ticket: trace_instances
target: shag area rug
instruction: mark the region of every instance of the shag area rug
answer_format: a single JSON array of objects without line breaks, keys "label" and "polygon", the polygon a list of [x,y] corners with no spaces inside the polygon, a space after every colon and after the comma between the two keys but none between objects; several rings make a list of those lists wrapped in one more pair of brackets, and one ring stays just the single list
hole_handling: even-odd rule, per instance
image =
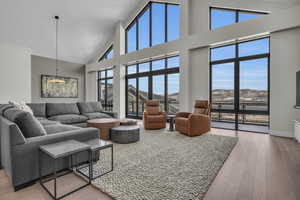
[{"label": "shag area rug", "polygon": [[[116,200],[198,200],[202,200],[209,187],[227,158],[238,141],[237,137],[230,137],[207,134],[196,137],[188,137],[176,132],[160,131],[141,131],[141,139],[138,143],[128,144],[114,144],[114,171],[93,181],[93,185]],[[110,150],[101,151],[100,160],[96,166],[96,173],[101,173],[110,169]]]}]

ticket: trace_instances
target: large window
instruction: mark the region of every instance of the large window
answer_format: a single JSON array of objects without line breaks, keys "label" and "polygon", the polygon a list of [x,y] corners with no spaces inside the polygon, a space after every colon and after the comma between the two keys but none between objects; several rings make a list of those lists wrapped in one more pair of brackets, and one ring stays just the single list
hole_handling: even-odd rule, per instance
[{"label": "large window", "polygon": [[[244,130],[249,129],[249,125],[269,125],[269,64],[270,60],[269,47],[269,37],[256,40],[248,41],[230,45],[214,48],[210,52],[211,57],[210,66],[211,81],[210,88],[210,96],[212,104],[212,118],[214,122],[223,122],[221,123],[215,123],[215,127],[230,127],[237,130]],[[228,125],[228,122],[232,124],[232,126]],[[227,122],[227,126],[223,124]]]},{"label": "large window", "polygon": [[98,61],[99,62],[105,59],[111,59],[112,58],[114,53],[113,50],[113,46],[110,46],[110,47],[103,55]]},{"label": "large window", "polygon": [[98,72],[98,101],[101,102],[103,109],[107,111],[112,111],[113,109],[113,70],[111,69],[106,69],[108,70],[103,70]]},{"label": "large window", "polygon": [[155,99],[160,101],[161,109],[166,111],[169,113],[174,113],[178,112],[179,104],[178,96],[179,92],[179,56],[174,56],[176,57],[171,57],[127,66],[126,75],[126,89],[127,93],[126,104],[126,112],[128,117],[141,117],[143,113],[144,109],[144,104],[146,100],[151,99]]},{"label": "large window", "polygon": [[126,52],[128,53],[160,44],[170,41],[179,39],[180,10],[179,5],[167,3],[162,3],[150,2],[143,10],[133,21],[126,30]]},{"label": "large window", "polygon": [[210,30],[213,30],[219,28],[236,23],[252,19],[257,18],[263,15],[268,14],[264,12],[250,11],[235,9],[219,8],[211,7],[210,10]]}]

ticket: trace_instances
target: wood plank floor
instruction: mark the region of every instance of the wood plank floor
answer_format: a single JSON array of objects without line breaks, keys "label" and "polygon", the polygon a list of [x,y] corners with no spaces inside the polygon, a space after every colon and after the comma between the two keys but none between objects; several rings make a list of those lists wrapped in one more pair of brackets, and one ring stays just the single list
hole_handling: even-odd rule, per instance
[{"label": "wood plank floor", "polygon": [[[268,135],[242,132],[237,133],[229,130],[214,129],[211,131],[215,134],[230,135],[238,134],[239,141],[217,176],[205,197],[205,200],[300,200],[300,144],[291,139],[276,137],[272,137]],[[3,170],[0,170],[0,200],[31,200],[35,199],[42,200],[49,200],[51,199],[45,191],[37,184],[19,191],[14,192]],[[106,200],[110,199],[108,196],[91,186],[90,186],[64,199],[81,200]],[[64,186],[59,188],[64,192],[82,183],[81,179],[72,174],[60,180],[59,184]]]}]

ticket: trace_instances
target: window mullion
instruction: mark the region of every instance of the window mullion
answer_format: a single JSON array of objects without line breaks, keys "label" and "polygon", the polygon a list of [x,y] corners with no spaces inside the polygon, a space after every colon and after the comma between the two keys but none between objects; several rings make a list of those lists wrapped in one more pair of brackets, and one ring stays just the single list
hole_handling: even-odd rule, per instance
[{"label": "window mullion", "polygon": [[152,2],[150,2],[149,5],[149,27],[150,25],[149,30],[150,31],[149,38],[150,39],[149,44],[150,48],[152,45]]},{"label": "window mullion", "polygon": [[168,19],[167,21],[168,15],[168,6],[167,5],[169,4],[165,4],[165,20],[164,18],[165,22],[164,25],[165,23],[165,42],[168,42],[168,27],[167,29],[168,25],[168,21],[167,23]]}]

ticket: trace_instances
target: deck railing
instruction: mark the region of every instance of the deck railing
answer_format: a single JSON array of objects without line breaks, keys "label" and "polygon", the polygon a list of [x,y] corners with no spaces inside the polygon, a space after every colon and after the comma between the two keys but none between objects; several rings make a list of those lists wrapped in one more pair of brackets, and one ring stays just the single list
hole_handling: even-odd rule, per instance
[{"label": "deck railing", "polygon": [[[261,111],[268,111],[268,104],[264,102],[244,102],[240,103],[240,110],[242,113],[239,114],[239,123],[244,124],[257,124],[268,125],[269,122],[267,114],[251,114],[243,113],[246,111],[253,111],[253,113],[255,113],[255,111],[257,111],[261,113]],[[234,122],[235,118],[234,113],[224,112],[224,110],[234,110],[234,106],[233,103],[225,102],[219,102],[211,104],[213,108],[212,117],[213,121],[224,122]]]}]

